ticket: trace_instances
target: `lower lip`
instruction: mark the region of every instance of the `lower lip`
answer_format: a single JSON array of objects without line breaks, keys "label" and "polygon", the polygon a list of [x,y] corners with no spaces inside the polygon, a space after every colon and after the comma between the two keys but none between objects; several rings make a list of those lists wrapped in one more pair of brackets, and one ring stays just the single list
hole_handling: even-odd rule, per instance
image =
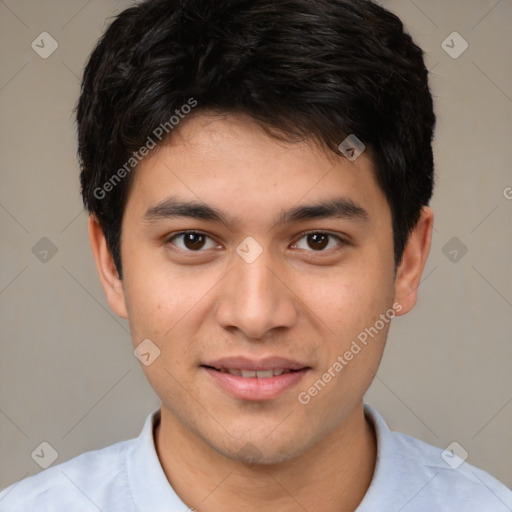
[{"label": "lower lip", "polygon": [[220,386],[223,389],[236,398],[243,400],[256,401],[275,399],[287,389],[291,387],[301,380],[308,370],[306,369],[280,374],[282,375],[267,378],[249,377],[247,378],[230,374],[231,373],[217,371],[210,368],[202,367]]}]

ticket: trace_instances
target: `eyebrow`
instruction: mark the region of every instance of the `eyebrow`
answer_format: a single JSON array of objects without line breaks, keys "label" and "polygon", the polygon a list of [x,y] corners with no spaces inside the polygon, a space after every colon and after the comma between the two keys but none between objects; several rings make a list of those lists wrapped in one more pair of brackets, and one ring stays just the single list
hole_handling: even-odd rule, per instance
[{"label": "eyebrow", "polygon": [[[283,211],[278,216],[275,225],[308,220],[334,218],[361,221],[367,221],[369,217],[368,212],[362,207],[349,198],[345,197],[339,197],[324,201],[317,201],[310,204],[299,205]],[[218,209],[201,202],[181,200],[174,196],[170,196],[147,210],[143,217],[144,221],[151,221],[183,217],[224,223],[223,224],[231,230],[234,222]]]}]

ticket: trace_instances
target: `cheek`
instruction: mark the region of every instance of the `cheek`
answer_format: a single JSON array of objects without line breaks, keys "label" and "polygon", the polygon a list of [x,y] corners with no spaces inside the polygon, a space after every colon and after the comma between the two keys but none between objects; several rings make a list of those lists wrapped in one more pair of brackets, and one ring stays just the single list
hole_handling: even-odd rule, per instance
[{"label": "cheek", "polygon": [[159,396],[178,396],[181,388],[178,383],[186,381],[196,359],[194,355],[197,350],[194,340],[194,314],[197,307],[198,297],[188,292],[185,283],[181,280],[161,274],[148,272],[137,276],[127,274],[126,299],[129,316],[129,321],[132,343],[135,349],[144,340],[149,339],[156,347],[157,356],[149,365],[141,364],[141,368],[150,384]]},{"label": "cheek", "polygon": [[[326,424],[337,425],[356,404],[368,389],[377,371],[384,349],[389,326],[394,314],[391,308],[393,301],[393,282],[386,273],[376,273],[362,275],[354,273],[335,279],[316,289],[316,296],[322,306],[319,313],[330,329],[327,337],[319,350],[319,367],[308,383],[301,389],[303,401],[308,401],[304,411],[312,419],[320,416]],[[380,317],[390,311],[384,322]],[[338,404],[334,408],[328,404]]]},{"label": "cheek", "polygon": [[160,346],[166,338],[170,336],[191,309],[196,298],[196,294],[190,292],[189,287],[184,282],[175,276],[171,276],[155,267],[131,265],[126,265],[127,270],[124,277],[125,283],[125,295],[133,341],[135,345],[138,339],[148,338],[153,340]]},{"label": "cheek", "polygon": [[385,313],[393,301],[394,284],[391,273],[382,267],[361,265],[340,269],[322,281],[317,281],[316,286],[309,288],[314,290],[314,294],[311,298],[311,304],[330,329],[331,333],[335,333],[339,340],[347,340],[357,335],[360,331],[373,324],[380,314]]}]

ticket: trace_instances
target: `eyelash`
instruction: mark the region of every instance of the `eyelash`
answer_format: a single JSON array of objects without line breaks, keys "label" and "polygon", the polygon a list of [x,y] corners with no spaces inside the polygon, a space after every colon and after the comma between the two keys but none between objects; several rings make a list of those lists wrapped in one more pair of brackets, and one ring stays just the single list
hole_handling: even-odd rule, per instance
[{"label": "eyelash", "polygon": [[[338,250],[342,247],[349,244],[348,242],[338,235],[336,235],[327,231],[312,230],[303,233],[296,240],[292,245],[296,245],[299,241],[308,236],[314,234],[326,235],[337,240],[338,244],[334,249],[325,249],[316,251],[312,250],[305,251],[317,254],[327,253]],[[166,243],[171,243],[173,246],[172,241],[181,236],[189,234],[194,234],[201,235],[211,240],[213,239],[210,236],[203,232],[195,230],[186,230],[174,234],[169,237],[166,241]],[[180,250],[190,253],[199,253],[207,251],[207,249],[200,249],[196,251],[191,250],[187,249],[177,248]]]}]

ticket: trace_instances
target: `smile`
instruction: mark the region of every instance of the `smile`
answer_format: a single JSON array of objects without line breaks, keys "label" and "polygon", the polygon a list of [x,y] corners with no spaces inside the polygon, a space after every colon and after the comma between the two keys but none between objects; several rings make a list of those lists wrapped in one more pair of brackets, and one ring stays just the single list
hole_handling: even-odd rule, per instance
[{"label": "smile", "polygon": [[270,378],[294,371],[289,369],[278,369],[258,370],[256,371],[252,370],[230,369],[221,369],[211,368],[223,373],[228,373],[232,375],[239,376],[246,378],[254,378],[254,377],[262,379],[266,378]]}]

